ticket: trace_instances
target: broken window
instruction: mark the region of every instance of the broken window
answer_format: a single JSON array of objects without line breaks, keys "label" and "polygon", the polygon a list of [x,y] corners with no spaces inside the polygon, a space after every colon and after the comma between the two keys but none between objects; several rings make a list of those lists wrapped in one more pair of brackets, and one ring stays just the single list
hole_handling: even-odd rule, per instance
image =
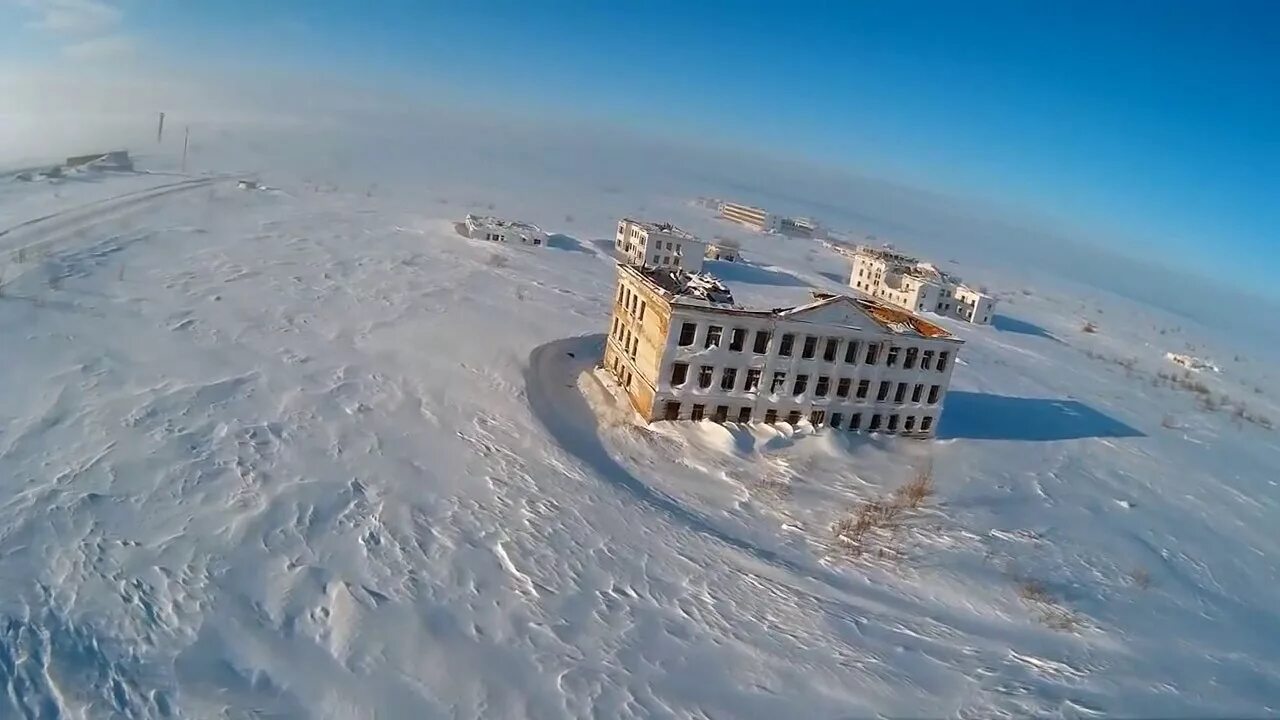
[{"label": "broken window", "polygon": [[894,397],[894,403],[901,403],[905,400],[908,384],[904,382],[900,382],[897,386]]},{"label": "broken window", "polygon": [[818,427],[824,422],[826,413],[825,410],[813,410],[810,414],[810,422],[813,426]]},{"label": "broken window", "polygon": [[681,406],[681,403],[677,401],[668,401],[665,406],[664,415],[664,420],[678,420]]},{"label": "broken window", "polygon": [[921,431],[926,432],[930,431],[933,423],[933,416],[926,416],[922,418],[920,427]]},{"label": "broken window", "polygon": [[765,415],[764,422],[767,424],[773,424],[777,422],[777,413],[776,409],[767,409]]},{"label": "broken window", "polygon": [[841,428],[843,417],[842,413],[832,413],[829,424],[830,426],[837,429]]},{"label": "broken window", "polygon": [[643,321],[645,316],[646,306],[645,302],[641,301],[639,305],[639,309],[638,320]]},{"label": "broken window", "polygon": [[874,343],[868,343],[866,354],[864,361],[866,365],[875,365],[877,361],[878,357],[879,346]]},{"label": "broken window", "polygon": [[686,322],[682,324],[678,344],[681,346],[690,346],[693,344],[697,327],[695,323]]},{"label": "broken window", "polygon": [[888,351],[886,358],[886,367],[895,367],[898,361],[901,348],[897,346],[891,346]]},{"label": "broken window", "polygon": [[798,396],[804,392],[807,387],[808,375],[804,374],[800,374],[796,376],[793,389],[793,394]]},{"label": "broken window", "polygon": [[670,384],[674,386],[683,385],[687,379],[688,363],[677,362],[672,364],[672,369],[670,379]]},{"label": "broken window", "polygon": [[888,421],[887,430],[890,432],[896,432],[898,428],[899,415],[895,414],[890,414]]},{"label": "broken window", "polygon": [[913,389],[912,394],[911,401],[914,403],[919,403],[922,398],[924,388],[924,384],[916,384]]},{"label": "broken window", "polygon": [[727,421],[729,408],[724,405],[718,405],[715,410],[712,418],[714,422],[723,423]]},{"label": "broken window", "polygon": [[873,431],[879,429],[881,425],[881,414],[873,414],[870,419],[868,429]]},{"label": "broken window", "polygon": [[885,401],[888,397],[892,383],[888,381],[882,381],[879,386],[876,399],[879,402]]},{"label": "broken window", "polygon": [[904,421],[903,427],[904,431],[909,432],[913,431],[915,427],[915,416],[907,416]]},{"label": "broken window", "polygon": [[741,407],[737,416],[737,422],[745,424],[751,422],[752,416],[752,407]]},{"label": "broken window", "polygon": [[731,339],[729,347],[730,351],[741,352],[744,348],[747,331],[743,328],[733,328],[731,331]]},{"label": "broken window", "polygon": [[823,358],[825,362],[834,362],[837,355],[839,343],[840,342],[838,338],[828,338],[825,343]]},{"label": "broken window", "polygon": [[778,355],[788,357],[792,355],[794,340],[794,334],[787,333],[782,335],[780,345],[778,351]]},{"label": "broken window", "polygon": [[691,412],[690,419],[694,421],[699,421],[704,418],[705,406],[701,404],[693,404]]},{"label": "broken window", "polygon": [[771,387],[771,392],[776,394],[780,392],[784,389],[786,377],[786,372],[774,372]]},{"label": "broken window", "polygon": [[846,350],[844,356],[844,362],[847,364],[852,364],[856,363],[856,358],[859,344],[855,341],[847,341]]},{"label": "broken window", "polygon": [[930,370],[933,362],[934,351],[930,350],[925,350],[922,355],[920,366],[923,370]]},{"label": "broken window", "polygon": [[802,355],[802,359],[811,359],[815,357],[818,337],[810,336],[806,336],[803,344]]},{"label": "broken window", "polygon": [[914,347],[907,348],[904,359],[904,369],[914,369],[918,354],[918,349]]},{"label": "broken window", "polygon": [[939,372],[945,371],[948,358],[948,351],[940,351],[938,356],[938,360],[936,368]]},{"label": "broken window", "polygon": [[763,354],[767,353],[768,344],[770,339],[770,332],[761,330],[756,332],[754,340],[753,352],[757,354]]},{"label": "broken window", "polygon": [[798,425],[800,421],[802,416],[801,412],[797,410],[793,410],[788,413],[786,421],[792,425]]},{"label": "broken window", "polygon": [[859,381],[859,383],[856,395],[856,399],[864,399],[868,397],[870,381],[865,379]]},{"label": "broken window", "polygon": [[851,379],[847,378],[840,378],[837,384],[836,395],[840,398],[847,398],[849,394],[851,383]]},{"label": "broken window", "polygon": [[734,389],[736,382],[736,376],[737,370],[734,368],[725,368],[722,373],[721,381],[720,385],[721,389],[731,391]]},{"label": "broken window", "polygon": [[848,429],[851,431],[860,429],[861,425],[862,413],[853,413],[850,418]]},{"label": "broken window", "polygon": [[830,378],[827,376],[818,376],[815,386],[815,397],[826,397],[829,391],[829,386]]},{"label": "broken window", "polygon": [[723,329],[721,326],[709,325],[705,340],[704,347],[707,348],[718,347],[721,341]]},{"label": "broken window", "polygon": [[928,404],[935,404],[938,402],[940,394],[940,385],[932,385],[929,390],[928,399]]},{"label": "broken window", "polygon": [[698,385],[702,388],[709,388],[711,385],[714,368],[711,366],[704,365],[699,367]]},{"label": "broken window", "polygon": [[758,390],[761,378],[762,372],[760,369],[748,369],[746,375],[744,386],[744,391],[754,391]]}]

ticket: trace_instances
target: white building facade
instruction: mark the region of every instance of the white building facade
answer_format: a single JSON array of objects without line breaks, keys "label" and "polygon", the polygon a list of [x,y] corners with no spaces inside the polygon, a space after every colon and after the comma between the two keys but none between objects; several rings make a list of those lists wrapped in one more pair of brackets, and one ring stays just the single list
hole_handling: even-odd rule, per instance
[{"label": "white building facade", "polygon": [[725,239],[718,239],[706,246],[705,259],[710,260],[732,262],[737,262],[740,258],[740,248],[735,242]]},{"label": "white building facade", "polygon": [[719,213],[721,217],[762,232],[778,232],[781,228],[782,218],[761,208],[732,202],[722,202],[719,207]]},{"label": "white building facade", "polygon": [[706,251],[706,244],[693,235],[670,223],[659,223],[623,218],[618,224],[614,249],[630,264],[644,267],[665,268],[678,268],[690,273],[696,273],[701,270]]},{"label": "white building facade", "polygon": [[952,317],[979,324],[989,324],[994,311],[996,298],[962,284],[959,278],[939,270],[931,264],[892,250],[859,246],[854,254],[849,285],[858,291],[912,312],[929,312]]},{"label": "white building facade", "polygon": [[[767,311],[748,310],[666,293],[633,269],[619,274],[619,295],[603,365],[626,386],[638,410],[650,420],[709,420],[721,422],[803,423],[853,432],[880,432],[922,437],[934,436],[961,340],[923,319],[873,301],[842,296],[824,296],[802,307]],[[643,326],[645,314],[625,311],[630,296],[652,309],[651,322],[665,329],[665,336]],[[637,353],[640,339],[653,347]]]},{"label": "white building facade", "polygon": [[469,213],[464,220],[468,237],[496,242],[507,242],[533,246],[545,246],[548,236],[538,226],[523,222],[506,220],[490,216],[480,216]]}]

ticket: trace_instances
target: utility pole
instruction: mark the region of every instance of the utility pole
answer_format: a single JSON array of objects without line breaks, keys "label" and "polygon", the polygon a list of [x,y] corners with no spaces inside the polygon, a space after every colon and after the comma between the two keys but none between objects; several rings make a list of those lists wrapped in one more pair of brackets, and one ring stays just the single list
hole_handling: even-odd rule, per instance
[{"label": "utility pole", "polygon": [[187,160],[189,141],[189,126],[185,126],[184,131],[184,143],[181,167],[181,171],[185,174],[187,166]]},{"label": "utility pole", "polygon": [[162,143],[163,128],[164,130],[165,113],[160,111],[157,132],[157,144]]}]

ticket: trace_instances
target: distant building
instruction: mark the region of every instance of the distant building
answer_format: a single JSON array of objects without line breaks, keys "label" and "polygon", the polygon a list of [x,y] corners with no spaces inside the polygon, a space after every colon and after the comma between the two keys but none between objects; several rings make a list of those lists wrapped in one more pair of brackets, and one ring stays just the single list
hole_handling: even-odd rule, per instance
[{"label": "distant building", "polygon": [[115,150],[102,153],[97,153],[88,155],[68,157],[65,164],[67,168],[86,166],[92,166],[100,169],[120,171],[130,171],[134,169],[132,161],[127,150]]},{"label": "distant building", "polygon": [[707,245],[705,255],[705,259],[718,261],[737,262],[740,258],[740,248],[737,242],[726,238],[716,238],[713,242]]},{"label": "distant building", "polygon": [[761,208],[732,202],[721,202],[719,206],[719,213],[721,217],[738,223],[762,232],[778,232],[781,227],[781,218]]},{"label": "distant building", "polygon": [[496,242],[507,242],[535,246],[542,246],[546,244],[548,235],[535,225],[523,222],[506,220],[490,216],[480,216],[468,214],[465,220],[466,233],[468,237]]},{"label": "distant building", "polygon": [[814,301],[796,308],[760,310],[737,307],[730,291],[713,277],[664,268],[648,269],[619,264],[617,289],[602,366],[623,386],[635,410],[647,420],[710,420],[721,422],[809,423],[848,431],[896,433],[927,438],[934,434],[961,341],[933,323],[870,299],[815,293]]},{"label": "distant building", "polygon": [[825,239],[825,232],[819,223],[811,218],[795,217],[789,217],[780,219],[778,231],[782,234],[794,237]]},{"label": "distant building", "polygon": [[875,248],[859,245],[853,256],[853,265],[849,285],[866,294],[913,312],[930,312],[954,317],[978,324],[990,324],[996,301],[994,297],[962,284],[960,278],[940,270],[931,264],[887,248]]},{"label": "distant building", "polygon": [[707,245],[695,236],[669,223],[647,222],[624,217],[618,224],[615,245],[616,251],[632,265],[663,268],[679,268],[694,274],[701,270]]}]

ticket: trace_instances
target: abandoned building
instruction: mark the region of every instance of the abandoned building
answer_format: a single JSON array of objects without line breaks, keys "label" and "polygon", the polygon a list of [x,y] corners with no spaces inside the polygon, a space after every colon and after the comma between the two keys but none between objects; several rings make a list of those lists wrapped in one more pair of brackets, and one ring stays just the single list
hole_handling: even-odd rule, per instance
[{"label": "abandoned building", "polygon": [[928,263],[890,249],[859,246],[853,256],[853,264],[849,284],[853,288],[873,297],[913,312],[929,312],[954,317],[977,324],[990,324],[996,299],[988,294],[963,284],[959,278]]},{"label": "abandoned building", "polygon": [[465,219],[466,234],[469,238],[500,242],[518,243],[533,246],[544,246],[549,236],[537,226],[529,223],[501,219],[496,217],[468,214]]},{"label": "abandoned building", "polygon": [[647,222],[624,217],[618,224],[615,245],[616,252],[630,264],[647,267],[678,268],[695,273],[701,270],[705,252],[706,244],[695,236],[670,223]]},{"label": "abandoned building", "polygon": [[643,268],[618,264],[617,288],[602,365],[625,391],[634,409],[647,420],[710,420],[718,422],[808,423],[846,431],[894,433],[925,438],[934,435],[961,341],[927,320],[873,300],[814,292],[814,301],[797,307],[762,310],[739,307],[726,287],[710,275],[693,275],[669,268]]},{"label": "abandoned building", "polygon": [[713,242],[707,245],[704,259],[717,261],[736,262],[740,259],[740,247],[736,240],[725,238],[716,238]]}]

